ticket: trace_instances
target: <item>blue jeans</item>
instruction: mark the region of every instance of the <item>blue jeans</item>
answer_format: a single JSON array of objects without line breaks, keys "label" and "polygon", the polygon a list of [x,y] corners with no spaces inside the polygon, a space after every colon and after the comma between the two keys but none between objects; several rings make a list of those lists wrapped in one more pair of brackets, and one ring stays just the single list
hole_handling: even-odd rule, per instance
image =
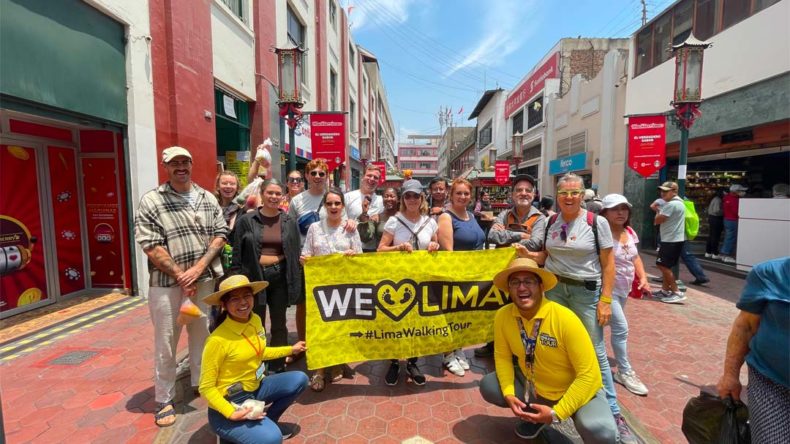
[{"label": "blue jeans", "polygon": [[707,280],[707,278],[702,267],[700,265],[696,257],[689,253],[688,248],[688,242],[685,242],[681,251],[681,259],[684,263],[689,271],[696,279],[701,280]]},{"label": "blue jeans", "polygon": [[297,371],[289,371],[265,377],[262,381],[257,391],[251,392],[243,391],[231,398],[232,403],[241,404],[246,400],[252,398],[272,404],[264,418],[258,421],[249,420],[235,421],[228,419],[212,408],[208,408],[208,418],[211,428],[221,439],[242,444],[278,444],[282,442],[282,434],[277,424],[281,415],[308,386],[308,378],[304,373]]},{"label": "blue jeans", "polygon": [[617,364],[618,372],[622,373],[626,373],[632,370],[628,357],[627,350],[627,342],[629,327],[624,311],[624,306],[628,298],[627,296],[624,297],[612,296],[610,328],[611,326],[611,344]]},{"label": "blue jeans", "polygon": [[584,286],[570,285],[560,282],[552,289],[545,293],[547,298],[568,308],[576,314],[582,322],[589,334],[593,344],[600,367],[606,397],[613,415],[619,415],[621,411],[617,402],[613,378],[611,372],[604,340],[603,329],[597,322],[597,305],[600,297],[601,285],[600,280],[595,290],[587,290]]},{"label": "blue jeans", "polygon": [[733,256],[736,245],[738,225],[738,221],[733,221],[724,219],[724,224],[725,234],[722,248],[720,250],[720,254],[728,256]]}]

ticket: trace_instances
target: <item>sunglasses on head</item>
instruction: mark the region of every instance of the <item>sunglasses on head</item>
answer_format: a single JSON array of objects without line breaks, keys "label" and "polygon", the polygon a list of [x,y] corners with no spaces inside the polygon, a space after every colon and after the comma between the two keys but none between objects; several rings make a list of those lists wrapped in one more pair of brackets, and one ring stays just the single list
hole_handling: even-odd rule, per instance
[{"label": "sunglasses on head", "polygon": [[316,176],[321,177],[325,177],[326,175],[326,173],[322,171],[311,171],[310,174],[311,176],[316,177]]}]

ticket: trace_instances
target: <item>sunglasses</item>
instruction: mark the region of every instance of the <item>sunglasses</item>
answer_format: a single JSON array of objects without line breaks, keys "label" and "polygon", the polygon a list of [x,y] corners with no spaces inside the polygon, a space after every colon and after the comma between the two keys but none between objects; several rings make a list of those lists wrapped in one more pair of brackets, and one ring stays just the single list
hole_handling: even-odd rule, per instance
[{"label": "sunglasses", "polygon": [[288,182],[296,184],[296,183],[300,183],[304,180],[300,177],[296,177],[292,178],[288,178]]},{"label": "sunglasses", "polygon": [[583,190],[562,190],[557,192],[557,195],[561,197],[566,196],[577,197],[583,194]]},{"label": "sunglasses", "polygon": [[310,174],[311,176],[316,177],[316,176],[321,177],[325,177],[326,175],[326,173],[322,171],[311,171]]},{"label": "sunglasses", "polygon": [[325,206],[330,207],[339,207],[343,205],[342,202],[325,202]]},{"label": "sunglasses", "polygon": [[561,231],[560,235],[561,239],[563,242],[567,242],[568,232],[568,225],[569,224],[565,223],[561,225]]},{"label": "sunglasses", "polygon": [[421,198],[419,194],[411,193],[407,193],[403,195],[403,199],[406,200],[413,200]]},{"label": "sunglasses", "polygon": [[527,278],[529,279],[518,280],[520,279],[513,279],[509,281],[509,286],[512,288],[520,288],[522,284],[523,285],[527,287],[534,287],[538,285],[541,282],[535,279],[531,279]]}]

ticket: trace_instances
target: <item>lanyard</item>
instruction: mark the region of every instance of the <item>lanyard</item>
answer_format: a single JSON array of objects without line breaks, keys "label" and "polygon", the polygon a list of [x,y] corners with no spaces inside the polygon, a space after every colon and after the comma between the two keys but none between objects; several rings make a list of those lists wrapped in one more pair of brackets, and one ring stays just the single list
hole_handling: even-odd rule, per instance
[{"label": "lanyard", "polygon": [[520,334],[522,342],[525,348],[525,366],[530,374],[529,380],[527,386],[527,391],[525,394],[525,399],[533,400],[536,399],[536,394],[534,388],[535,379],[534,368],[536,346],[537,342],[537,338],[542,321],[540,318],[534,320],[532,335],[528,337],[523,324],[521,317],[517,317],[517,321],[520,329]]},{"label": "lanyard", "polygon": [[253,349],[260,360],[262,358],[262,354],[263,348],[261,344],[260,339],[257,335],[255,336],[259,347],[255,347],[250,339],[243,333],[241,333],[241,334],[247,342]]}]

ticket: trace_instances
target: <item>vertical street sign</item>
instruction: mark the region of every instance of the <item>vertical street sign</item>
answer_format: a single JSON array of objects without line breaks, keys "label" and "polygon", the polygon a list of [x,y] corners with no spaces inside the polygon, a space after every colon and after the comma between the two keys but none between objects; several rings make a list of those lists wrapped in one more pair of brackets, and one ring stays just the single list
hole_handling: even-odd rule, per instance
[{"label": "vertical street sign", "polygon": [[647,177],[661,169],[666,164],[666,115],[654,115],[652,116],[635,116],[629,118],[628,127],[628,166],[642,176]]}]

